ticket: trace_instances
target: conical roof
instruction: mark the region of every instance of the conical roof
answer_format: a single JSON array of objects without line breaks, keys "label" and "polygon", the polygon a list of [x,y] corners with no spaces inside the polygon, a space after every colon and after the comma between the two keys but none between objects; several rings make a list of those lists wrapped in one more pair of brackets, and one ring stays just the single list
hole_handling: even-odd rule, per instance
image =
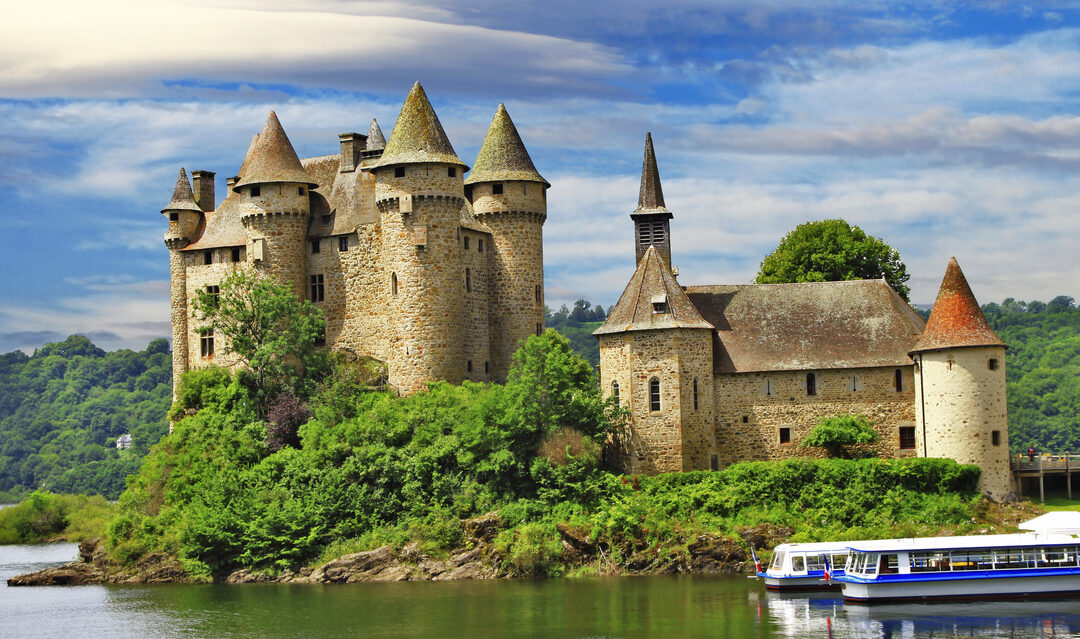
[{"label": "conical roof", "polygon": [[638,207],[634,214],[663,213],[670,213],[665,206],[661,183],[651,136],[651,132],[647,132],[646,136],[641,181],[640,186]]},{"label": "conical roof", "polygon": [[530,181],[542,183],[547,187],[551,186],[537,171],[504,105],[500,103],[488,131],[471,172],[465,181],[465,185],[481,182],[510,181]]},{"label": "conical roof", "polygon": [[[619,300],[610,312],[605,323],[592,334],[597,335],[631,331],[682,328],[715,328],[705,320],[675,279],[660,253],[654,246],[649,246],[642,258],[635,272]],[[654,313],[654,302],[662,301],[666,306],[666,313]]]},{"label": "conical roof", "polygon": [[369,127],[366,144],[366,150],[379,150],[385,148],[386,144],[386,140],[375,118],[373,118]]},{"label": "conical roof", "polygon": [[161,212],[164,213],[170,211],[193,211],[202,212],[202,210],[195,201],[192,188],[185,169],[181,168],[178,175],[171,201],[168,204]]},{"label": "conical roof", "polygon": [[282,127],[274,111],[270,111],[262,131],[253,141],[242,166],[239,180],[232,189],[237,191],[244,186],[267,183],[301,183],[315,189],[318,185],[312,181],[303,167],[292,145]]},{"label": "conical roof", "polygon": [[1005,346],[990,327],[983,314],[955,257],[952,257],[949,262],[935,303],[925,329],[920,338],[911,352],[927,351],[961,347],[984,346]]},{"label": "conical roof", "polygon": [[420,83],[416,81],[404,104],[380,159],[374,166],[379,167],[404,164],[429,163],[454,164],[469,169],[456,154]]}]

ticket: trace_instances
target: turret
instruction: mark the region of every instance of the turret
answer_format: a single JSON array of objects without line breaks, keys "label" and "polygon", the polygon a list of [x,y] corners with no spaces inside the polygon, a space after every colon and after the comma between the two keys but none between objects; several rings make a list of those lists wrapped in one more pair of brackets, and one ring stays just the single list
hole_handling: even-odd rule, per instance
[{"label": "turret", "polygon": [[500,104],[490,126],[473,168],[465,182],[474,213],[492,232],[490,306],[490,324],[491,380],[504,381],[509,370],[510,360],[520,341],[543,330],[544,312],[542,229],[546,216],[546,190],[551,186],[537,171],[504,105]]},{"label": "turret", "polygon": [[373,166],[376,178],[376,202],[380,215],[382,245],[380,255],[387,293],[391,344],[388,364],[390,381],[403,394],[422,390],[427,382],[443,379],[458,384],[465,376],[466,361],[463,355],[463,298],[466,286],[459,240],[464,199],[463,172],[469,168],[457,157],[420,83],[413,85],[379,160]]},{"label": "turret", "polygon": [[666,264],[671,266],[671,254],[669,222],[674,215],[666,208],[663,195],[651,134],[647,132],[646,136],[638,206],[631,215],[635,228],[635,247],[636,261],[640,262],[648,247],[653,246],[659,251]]},{"label": "turret", "polygon": [[203,220],[203,212],[195,200],[185,169],[181,167],[174,189],[172,199],[161,212],[169,221],[169,227],[164,237],[165,243],[170,252],[171,323],[172,327],[174,386],[174,400],[179,386],[179,373],[188,369],[189,356],[187,335],[188,331],[187,283],[184,259],[181,249],[194,240]]},{"label": "turret", "polygon": [[1005,345],[989,326],[956,260],[951,258],[936,301],[925,329],[911,354],[916,364],[915,377],[916,439],[919,456],[950,458],[965,464],[976,464],[982,468],[978,489],[998,500],[1013,492],[1009,460],[1005,370]]},{"label": "turret", "polygon": [[185,169],[181,167],[174,189],[172,199],[161,212],[169,221],[169,227],[165,235],[165,243],[170,249],[181,248],[193,240],[200,224],[203,220],[203,211],[195,200],[194,194]]},{"label": "turret", "polygon": [[307,244],[306,237],[310,211],[309,190],[318,187],[307,174],[275,113],[270,111],[263,129],[253,140],[241,168],[239,179],[231,188],[244,199],[239,206],[241,219],[248,235],[248,250],[253,255],[256,267],[283,283],[291,284],[296,295],[305,296],[306,282]]}]

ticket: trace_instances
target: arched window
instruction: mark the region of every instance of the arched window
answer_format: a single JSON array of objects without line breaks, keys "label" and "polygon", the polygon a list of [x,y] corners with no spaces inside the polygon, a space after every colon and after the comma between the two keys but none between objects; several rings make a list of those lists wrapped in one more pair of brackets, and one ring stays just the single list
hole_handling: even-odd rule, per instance
[{"label": "arched window", "polygon": [[620,400],[619,389],[619,385],[617,381],[612,381],[612,395],[617,405]]},{"label": "arched window", "polygon": [[817,395],[816,380],[816,375],[813,373],[808,373],[806,376],[806,387],[807,395]]},{"label": "arched window", "polygon": [[649,382],[650,410],[654,412],[661,410],[661,404],[660,383],[659,379],[654,377]]},{"label": "arched window", "polygon": [[894,376],[894,386],[896,392],[903,392],[903,373],[901,369],[896,369]]},{"label": "arched window", "polygon": [[393,297],[396,297],[398,294],[398,280],[396,272],[392,272],[391,279],[391,292]]},{"label": "arched window", "polygon": [[694,377],[692,385],[693,405],[694,410],[698,410],[699,405],[698,390],[698,379]]}]

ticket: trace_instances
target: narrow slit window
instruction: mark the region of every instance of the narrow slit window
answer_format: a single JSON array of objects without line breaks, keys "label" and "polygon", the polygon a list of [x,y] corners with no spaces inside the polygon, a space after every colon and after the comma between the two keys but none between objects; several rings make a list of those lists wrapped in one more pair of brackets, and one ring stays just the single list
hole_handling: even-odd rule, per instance
[{"label": "narrow slit window", "polygon": [[348,236],[340,236],[339,239],[339,252],[347,252],[349,249],[349,245]]},{"label": "narrow slit window", "polygon": [[813,373],[808,373],[806,376],[806,391],[808,396],[812,396],[817,394],[817,384],[816,375]]},{"label": "narrow slit window", "polygon": [[302,196],[305,195],[305,188],[303,187],[298,187],[298,195]]},{"label": "narrow slit window", "polygon": [[203,261],[204,265],[209,265],[213,263],[213,255],[212,251],[205,251],[203,255]]},{"label": "narrow slit window", "polygon": [[231,250],[231,258],[232,262],[241,262],[241,247],[233,247]]},{"label": "narrow slit window", "polygon": [[393,297],[397,297],[398,293],[398,279],[396,273],[392,273],[391,278],[391,293]]},{"label": "narrow slit window", "polygon": [[541,301],[541,286],[536,284],[535,289],[535,301],[538,305]]},{"label": "narrow slit window", "polygon": [[324,274],[316,274],[310,276],[311,298],[311,302],[320,302],[324,301]]},{"label": "narrow slit window", "polygon": [[473,370],[473,365],[472,360],[467,360],[467,372],[471,373]]},{"label": "narrow slit window", "polygon": [[465,287],[467,292],[471,292],[471,269],[467,268],[465,270]]},{"label": "narrow slit window", "polygon": [[321,248],[319,239],[311,240],[311,253],[316,254],[320,253]]},{"label": "narrow slit window", "polygon": [[478,246],[478,252],[483,254],[484,250],[484,242],[483,238],[479,238],[477,242]]},{"label": "narrow slit window", "polygon": [[694,377],[692,384],[693,405],[693,409],[697,411],[699,407],[698,384],[698,379]]},{"label": "narrow slit window", "polygon": [[1001,442],[1000,430],[994,430],[991,432],[992,446],[1000,446]]},{"label": "narrow slit window", "polygon": [[616,404],[618,404],[620,400],[619,391],[619,385],[617,381],[612,381],[612,396]]},{"label": "narrow slit window", "polygon": [[652,378],[649,382],[650,410],[654,412],[661,410],[661,402],[660,381],[656,378]]},{"label": "narrow slit window", "polygon": [[536,326],[536,335],[539,336],[543,334],[543,330],[542,325],[541,323],[537,323]]},{"label": "narrow slit window", "polygon": [[896,369],[894,376],[894,387],[896,392],[903,392],[903,371],[900,369]]},{"label": "narrow slit window", "polygon": [[463,239],[463,246],[465,250],[469,250],[470,248],[470,237],[466,235]]},{"label": "narrow slit window", "polygon": [[718,455],[714,454],[710,456],[710,467],[712,471],[719,471],[719,464]]},{"label": "narrow slit window", "polygon": [[489,373],[489,363],[490,362],[486,361],[484,363],[484,370],[485,374]]}]

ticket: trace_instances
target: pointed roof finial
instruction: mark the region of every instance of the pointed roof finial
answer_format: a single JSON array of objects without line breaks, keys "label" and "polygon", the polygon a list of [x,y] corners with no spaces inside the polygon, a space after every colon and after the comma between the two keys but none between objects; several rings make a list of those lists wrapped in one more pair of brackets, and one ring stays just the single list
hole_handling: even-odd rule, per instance
[{"label": "pointed roof finial", "polygon": [[668,212],[665,206],[661,184],[650,131],[646,135],[638,208],[634,213],[663,212]]},{"label": "pointed roof finial", "polygon": [[378,167],[403,164],[430,163],[452,164],[468,168],[456,154],[420,83],[416,82],[412,88],[402,108],[380,160],[373,166]]},{"label": "pointed roof finial", "polygon": [[982,312],[956,259],[952,257],[949,262],[937,298],[924,331],[912,352],[928,351],[959,347],[984,346],[1005,346],[990,327]]},{"label": "pointed roof finial", "polygon": [[465,184],[500,181],[529,181],[542,183],[546,188],[551,186],[537,171],[504,104],[500,103],[489,128],[472,170],[466,180]]},{"label": "pointed roof finial", "polygon": [[240,180],[232,187],[235,192],[242,187],[255,184],[288,182],[305,184],[312,188],[317,188],[317,184],[313,182],[303,167],[275,112],[270,110],[263,129],[252,142],[241,169]]},{"label": "pointed roof finial", "polygon": [[366,150],[380,150],[385,148],[386,144],[386,140],[375,118],[373,118],[369,127],[366,144]]},{"label": "pointed roof finial", "polygon": [[194,194],[185,169],[180,168],[177,180],[175,184],[174,190],[170,203],[160,212],[164,213],[170,211],[196,211],[201,213],[203,211],[195,201]]}]

